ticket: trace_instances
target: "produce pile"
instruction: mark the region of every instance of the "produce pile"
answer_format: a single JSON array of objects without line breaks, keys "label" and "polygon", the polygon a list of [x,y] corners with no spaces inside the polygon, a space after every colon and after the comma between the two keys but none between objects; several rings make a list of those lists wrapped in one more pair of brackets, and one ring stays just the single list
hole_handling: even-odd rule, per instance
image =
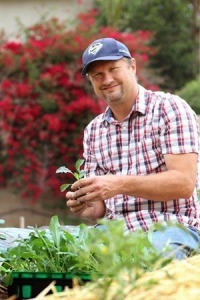
[{"label": "produce pile", "polygon": [[[65,291],[58,293],[55,292],[53,282],[46,290],[50,289],[54,290],[54,294],[45,296],[45,291],[35,298],[39,300],[81,300],[123,300],[145,300],[143,299],[153,300],[157,299],[162,300],[167,300],[171,299],[176,300],[181,300],[188,299],[193,300],[200,299],[200,255],[196,255],[183,261],[175,261],[166,266],[161,269],[142,274],[133,284],[131,284],[127,275],[121,274],[121,282],[114,279],[110,285],[106,295],[101,288],[101,279],[97,282],[93,282],[81,287],[77,286],[72,289],[66,289]],[[122,288],[124,292],[120,292]]]}]

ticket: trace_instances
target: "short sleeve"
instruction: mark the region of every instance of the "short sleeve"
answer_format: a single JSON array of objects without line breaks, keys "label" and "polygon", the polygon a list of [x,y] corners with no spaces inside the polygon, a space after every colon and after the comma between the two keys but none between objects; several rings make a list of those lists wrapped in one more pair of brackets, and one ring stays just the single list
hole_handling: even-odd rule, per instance
[{"label": "short sleeve", "polygon": [[169,153],[173,154],[190,153],[194,152],[199,154],[199,129],[197,117],[195,113],[187,103],[187,102],[177,96],[170,95],[170,97],[165,99],[162,101],[161,116],[159,124],[160,132],[160,141],[163,155]]}]

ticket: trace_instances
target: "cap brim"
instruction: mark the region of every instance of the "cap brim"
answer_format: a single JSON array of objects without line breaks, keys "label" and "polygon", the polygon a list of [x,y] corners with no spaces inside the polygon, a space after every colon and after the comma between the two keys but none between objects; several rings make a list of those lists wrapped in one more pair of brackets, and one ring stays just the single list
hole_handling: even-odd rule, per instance
[{"label": "cap brim", "polygon": [[88,70],[91,64],[96,61],[109,61],[109,60],[111,61],[118,60],[124,57],[124,55],[120,55],[122,56],[109,56],[97,58],[91,61],[87,64],[86,64],[82,70],[81,74],[83,75],[81,76],[85,76],[88,72]]}]

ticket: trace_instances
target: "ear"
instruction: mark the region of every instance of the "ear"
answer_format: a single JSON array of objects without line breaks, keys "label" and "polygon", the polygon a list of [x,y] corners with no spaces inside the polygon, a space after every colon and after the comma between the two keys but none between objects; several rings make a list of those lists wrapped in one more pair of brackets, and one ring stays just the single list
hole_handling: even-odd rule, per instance
[{"label": "ear", "polygon": [[91,79],[89,73],[87,73],[85,77],[91,84]]},{"label": "ear", "polygon": [[135,58],[132,58],[131,61],[131,67],[133,70],[136,75],[136,62]]}]

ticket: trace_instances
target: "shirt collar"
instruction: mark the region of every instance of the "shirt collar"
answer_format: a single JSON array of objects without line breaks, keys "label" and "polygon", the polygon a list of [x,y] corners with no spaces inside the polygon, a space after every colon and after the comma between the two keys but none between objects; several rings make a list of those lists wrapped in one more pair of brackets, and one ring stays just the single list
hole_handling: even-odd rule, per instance
[{"label": "shirt collar", "polygon": [[144,115],[146,114],[147,104],[147,100],[148,94],[146,89],[140,85],[138,85],[139,90],[138,95],[134,104],[132,108],[132,112],[135,111],[139,112]]}]

